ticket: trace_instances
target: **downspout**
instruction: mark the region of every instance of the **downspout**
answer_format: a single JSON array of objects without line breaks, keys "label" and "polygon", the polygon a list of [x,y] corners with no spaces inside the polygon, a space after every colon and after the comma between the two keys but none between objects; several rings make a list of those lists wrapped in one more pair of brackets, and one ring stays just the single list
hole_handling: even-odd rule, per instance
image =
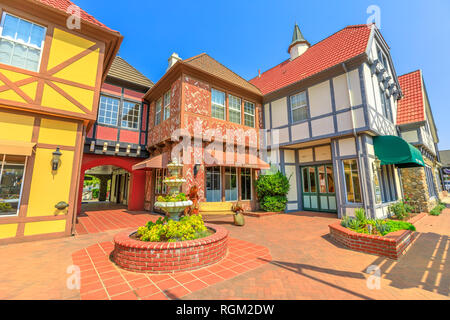
[{"label": "downspout", "polygon": [[[355,139],[355,144],[359,143],[357,142],[358,138],[356,130],[354,111],[353,107],[352,90],[351,83],[348,70],[345,64],[346,63],[342,63],[343,68],[345,72],[346,76],[348,91],[350,107],[350,112],[352,127],[353,134]],[[361,174],[361,179],[363,183],[361,185],[361,191],[363,196],[364,208],[366,215],[368,211],[368,204],[366,192],[366,185],[367,181],[364,172],[362,171],[363,165],[361,150],[361,148],[358,148],[357,153],[358,160],[358,164]]]}]

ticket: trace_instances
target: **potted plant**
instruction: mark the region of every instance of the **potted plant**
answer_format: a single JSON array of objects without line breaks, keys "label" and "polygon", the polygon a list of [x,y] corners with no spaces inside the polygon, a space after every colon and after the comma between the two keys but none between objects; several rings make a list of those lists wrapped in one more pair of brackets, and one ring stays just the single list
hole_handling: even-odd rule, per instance
[{"label": "potted plant", "polygon": [[234,217],[234,224],[237,226],[243,226],[245,225],[245,221],[243,213],[245,211],[240,202],[238,202],[232,206],[232,211],[235,213],[233,217]]}]

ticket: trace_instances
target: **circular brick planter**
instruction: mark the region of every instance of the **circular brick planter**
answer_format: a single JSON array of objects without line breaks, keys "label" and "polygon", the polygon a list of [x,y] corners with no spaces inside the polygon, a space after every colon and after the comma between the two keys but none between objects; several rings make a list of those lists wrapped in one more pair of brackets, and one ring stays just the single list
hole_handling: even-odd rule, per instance
[{"label": "circular brick planter", "polygon": [[198,269],[218,262],[225,257],[227,251],[228,237],[229,231],[222,227],[205,224],[208,228],[215,231],[214,234],[205,238],[195,240],[171,243],[161,242],[146,242],[135,240],[130,238],[130,232],[122,232],[114,237],[115,248],[112,254],[113,261],[120,267],[126,270],[144,273],[169,273],[192,270]]}]

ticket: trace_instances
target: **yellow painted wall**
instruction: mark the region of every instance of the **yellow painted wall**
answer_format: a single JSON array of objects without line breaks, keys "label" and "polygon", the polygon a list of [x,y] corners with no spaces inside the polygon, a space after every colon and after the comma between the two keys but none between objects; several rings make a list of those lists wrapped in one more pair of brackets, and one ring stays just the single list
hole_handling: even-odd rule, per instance
[{"label": "yellow painted wall", "polygon": [[64,214],[67,210],[61,212],[56,209],[55,205],[62,201],[69,203],[70,187],[74,158],[74,151],[62,150],[61,164],[56,174],[53,173],[51,169],[52,154],[55,150],[47,149],[43,149],[37,148],[30,193],[30,197],[28,206],[27,217],[52,216],[60,214]]},{"label": "yellow painted wall", "polygon": [[72,122],[64,121],[49,119],[42,119],[40,127],[38,142],[46,144],[53,144],[65,146],[75,146],[76,142],[77,128],[77,122]]},{"label": "yellow painted wall", "polygon": [[57,220],[55,221],[51,221],[37,222],[29,223],[25,225],[24,234],[25,236],[29,236],[45,234],[56,233],[65,232],[66,220]]},{"label": "yellow painted wall", "polygon": [[30,142],[32,138],[32,135],[34,123],[34,117],[21,115],[0,111],[0,140],[14,140],[19,141]]},{"label": "yellow painted wall", "polygon": [[18,224],[7,224],[5,225],[0,225],[0,239],[3,239],[15,237],[17,232]]}]

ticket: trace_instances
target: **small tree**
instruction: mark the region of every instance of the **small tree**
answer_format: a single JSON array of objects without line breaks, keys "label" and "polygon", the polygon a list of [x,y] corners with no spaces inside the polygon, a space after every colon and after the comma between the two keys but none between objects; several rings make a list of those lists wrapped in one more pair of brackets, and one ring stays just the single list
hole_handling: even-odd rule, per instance
[{"label": "small tree", "polygon": [[286,210],[287,200],[287,195],[290,189],[289,179],[279,171],[275,174],[269,175],[261,175],[258,179],[256,183],[256,189],[260,203],[262,209],[268,212],[280,212]]}]

